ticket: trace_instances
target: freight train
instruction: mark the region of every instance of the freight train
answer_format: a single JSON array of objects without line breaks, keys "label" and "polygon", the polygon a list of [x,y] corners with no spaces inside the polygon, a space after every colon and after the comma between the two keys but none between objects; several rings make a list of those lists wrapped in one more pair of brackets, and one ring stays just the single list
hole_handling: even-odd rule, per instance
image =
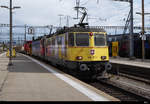
[{"label": "freight train", "polygon": [[[118,54],[120,57],[129,57],[130,53],[129,55],[130,49],[129,51],[130,47],[130,43],[129,34],[123,35],[124,34],[119,34],[117,35],[107,35],[108,41],[109,51],[109,55],[112,56],[112,42],[116,42],[120,43],[118,45],[119,49]],[[138,33],[134,33],[133,35],[134,51],[134,57],[138,58],[142,58],[142,41],[139,34]],[[150,34],[146,34],[145,47],[145,57],[146,59],[150,59],[150,53],[149,55],[150,51]]]},{"label": "freight train", "polygon": [[32,52],[31,50],[29,51],[33,53],[31,55],[38,57],[47,61],[56,66],[60,66],[65,68],[69,73],[74,73],[78,76],[84,78],[95,78],[99,77],[100,78],[104,78],[108,70],[110,70],[112,66],[109,62],[109,53],[107,43],[107,39],[106,37],[107,35],[105,30],[100,28],[99,29],[87,27],[71,27],[69,28],[65,28],[61,29],[52,35],[44,36],[38,39],[32,41]]}]

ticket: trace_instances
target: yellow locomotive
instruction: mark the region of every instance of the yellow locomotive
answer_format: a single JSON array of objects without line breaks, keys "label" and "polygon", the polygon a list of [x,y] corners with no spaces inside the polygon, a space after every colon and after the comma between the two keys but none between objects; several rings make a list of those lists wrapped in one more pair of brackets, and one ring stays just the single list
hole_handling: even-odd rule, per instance
[{"label": "yellow locomotive", "polygon": [[[45,60],[49,61],[54,65],[59,65],[67,68],[66,70],[69,72],[86,78],[89,77],[89,78],[94,77],[100,76],[103,77],[106,72],[111,69],[111,64],[109,64],[109,55],[106,37],[106,31],[105,33],[104,29],[97,29],[86,27],[88,28],[82,28],[75,27],[71,28],[67,28],[60,30],[56,33],[53,35],[49,37],[45,37],[40,40],[41,41],[39,46],[43,49],[39,49],[41,50],[45,49],[44,56]],[[33,48],[35,47],[33,46],[32,46]],[[43,44],[43,48],[42,46]]]},{"label": "yellow locomotive", "polygon": [[101,28],[93,28],[85,25],[88,25],[88,23],[83,23],[84,20],[86,15],[87,15],[85,7],[80,7],[79,10],[80,8],[83,12],[82,13],[83,15],[79,23],[73,27],[68,28],[66,27],[60,29],[55,33],[48,36],[42,37],[42,39],[39,39],[32,42],[32,55],[37,56],[50,62],[54,65],[58,65],[65,68],[66,67],[67,72],[72,73],[83,78],[94,78],[101,77],[103,78],[108,69],[109,70],[111,69],[111,65],[109,62],[109,55],[106,36],[107,35],[105,30]]}]

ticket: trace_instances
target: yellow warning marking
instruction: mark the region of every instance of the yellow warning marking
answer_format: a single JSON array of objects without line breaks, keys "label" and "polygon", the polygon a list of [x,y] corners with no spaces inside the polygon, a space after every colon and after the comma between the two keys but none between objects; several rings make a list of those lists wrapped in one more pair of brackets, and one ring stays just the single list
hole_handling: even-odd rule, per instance
[{"label": "yellow warning marking", "polygon": [[[16,53],[15,49],[12,49],[12,57],[16,57]],[[10,52],[8,48],[6,56],[9,57],[10,57]]]}]

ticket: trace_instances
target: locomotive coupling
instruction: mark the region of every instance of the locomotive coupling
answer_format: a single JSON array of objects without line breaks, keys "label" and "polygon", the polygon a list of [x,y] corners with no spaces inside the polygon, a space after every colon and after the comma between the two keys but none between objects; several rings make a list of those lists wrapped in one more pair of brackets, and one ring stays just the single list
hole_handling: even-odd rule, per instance
[{"label": "locomotive coupling", "polygon": [[106,63],[105,66],[106,71],[107,70],[111,70],[112,66],[110,63]]},{"label": "locomotive coupling", "polygon": [[81,64],[80,67],[81,72],[82,71],[86,71],[89,70],[88,66],[85,64]]}]

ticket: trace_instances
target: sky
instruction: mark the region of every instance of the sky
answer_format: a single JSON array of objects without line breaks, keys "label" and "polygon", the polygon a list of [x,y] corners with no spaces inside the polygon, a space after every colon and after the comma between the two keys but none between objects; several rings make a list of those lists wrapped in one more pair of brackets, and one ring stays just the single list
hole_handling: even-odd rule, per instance
[{"label": "sky", "polygon": [[[74,9],[76,0],[13,0],[13,6],[19,6],[22,8],[13,10],[13,25],[25,25],[25,24],[33,26],[39,26],[50,25],[59,26],[60,24],[60,19],[59,14],[63,15],[61,23],[61,26],[66,26],[67,22],[66,16],[69,16],[69,26],[73,26],[73,25],[78,23],[80,21],[72,18],[76,18],[76,12]],[[125,21],[128,15],[130,8],[130,4],[127,2],[121,2],[109,0],[99,0],[99,3],[97,3],[97,0],[80,0],[81,2],[81,6],[86,7],[89,18],[96,18],[94,19],[89,19],[88,21],[90,26],[124,26],[126,21]],[[141,15],[136,14],[136,12],[141,12],[141,0],[133,0],[134,4],[134,26],[141,26],[141,22],[142,18]],[[0,8],[0,24],[9,24],[9,13],[8,9],[2,8]],[[145,0],[145,13],[150,13],[150,0]],[[150,15],[146,15],[145,18],[145,26],[150,26]],[[0,0],[0,5],[3,6],[1,5],[9,6],[9,0]],[[0,30],[0,36],[2,36],[1,34],[3,30]],[[6,29],[7,32],[9,32],[9,29]],[[110,32],[114,32],[114,30],[108,32],[112,33]],[[79,16],[81,17],[81,13]],[[24,30],[20,30],[22,31],[24,32]],[[20,31],[19,30],[15,30],[18,31]]]},{"label": "sky", "polygon": [[[72,18],[76,17],[76,11],[72,8],[75,7],[75,0],[13,0],[13,5],[16,6],[21,6],[21,9],[15,9],[13,15],[13,24],[22,25],[26,24],[33,25],[52,25],[59,26],[60,22],[59,16],[57,16],[61,14],[65,16],[62,17],[62,26],[66,25],[66,15],[70,16],[69,20],[69,24],[71,27],[74,23],[78,23],[79,20],[76,20]],[[97,4],[96,0],[81,0],[81,6],[83,6],[87,8],[87,12],[90,18],[97,18],[95,19],[89,19],[89,24],[98,26],[101,25],[106,25],[110,26],[115,25],[116,26],[123,25],[124,27],[125,22],[124,20],[126,19],[129,12],[129,8],[130,4],[126,2],[120,2],[109,0],[99,0],[99,3]],[[134,2],[134,24],[138,26],[141,25],[141,16],[136,14],[135,13],[137,12],[141,12],[141,0],[133,0]],[[1,15],[0,19],[0,23],[9,23],[9,13],[7,9],[1,8],[0,11],[0,15]],[[150,12],[150,0],[145,0],[145,12]],[[9,0],[0,0],[0,5],[4,5],[8,6],[9,4]],[[150,15],[146,15],[148,16],[145,16],[145,20],[147,21],[145,25],[149,27],[150,21]]]}]

